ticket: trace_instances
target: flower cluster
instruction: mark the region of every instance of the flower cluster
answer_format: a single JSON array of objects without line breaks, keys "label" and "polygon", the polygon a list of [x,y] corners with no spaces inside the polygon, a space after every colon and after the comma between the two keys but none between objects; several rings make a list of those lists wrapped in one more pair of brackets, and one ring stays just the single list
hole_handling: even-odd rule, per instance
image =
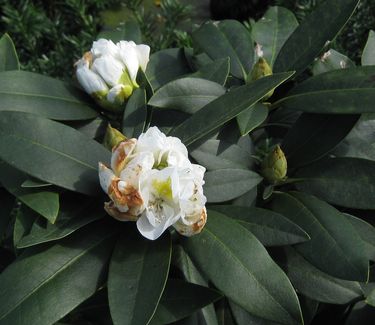
[{"label": "flower cluster", "polygon": [[90,51],[85,53],[81,59],[76,64],[76,75],[79,82],[86,92],[96,99],[104,108],[115,110],[119,109],[123,103],[132,93],[134,88],[139,88],[136,79],[137,73],[140,67],[144,72],[148,63],[150,50],[149,46],[143,44],[137,45],[132,41],[121,41],[115,44],[110,40],[100,39],[94,42]]},{"label": "flower cluster", "polygon": [[143,236],[153,240],[158,238],[169,226],[173,226],[179,233],[185,236],[191,236],[200,232],[205,224],[207,216],[205,207],[206,199],[203,193],[204,176],[205,168],[189,161],[187,149],[177,137],[168,137],[156,127],[151,127],[137,139],[133,138],[121,142],[113,149],[110,168],[99,162],[99,175],[102,188],[107,193],[112,201],[105,203],[106,212],[115,218],[122,221],[136,221],[138,229]]}]

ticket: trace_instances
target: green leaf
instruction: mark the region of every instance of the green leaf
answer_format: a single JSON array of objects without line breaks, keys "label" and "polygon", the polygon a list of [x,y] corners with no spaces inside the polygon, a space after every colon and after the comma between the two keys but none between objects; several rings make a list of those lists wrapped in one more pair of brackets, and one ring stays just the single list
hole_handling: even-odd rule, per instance
[{"label": "green leaf", "polygon": [[274,194],[271,204],[271,209],[282,214],[305,230],[311,238],[309,241],[295,245],[296,250],[308,261],[316,267],[332,276],[347,280],[360,281],[367,281],[368,273],[368,261],[363,242],[356,231],[348,220],[337,210],[325,202],[307,194],[299,192],[290,192],[292,193]]},{"label": "green leaf", "polygon": [[146,73],[148,79],[152,86],[155,90],[159,88],[167,83],[184,75],[188,74],[190,70],[188,66],[182,49],[173,48],[159,51],[155,53],[150,56],[150,60],[147,66]]},{"label": "green leaf", "polygon": [[322,3],[307,17],[288,39],[282,48],[278,56],[274,65],[274,72],[280,72],[292,70],[297,70],[297,75],[305,70],[319,54],[326,45],[327,41],[332,41],[346,23],[351,16],[360,0],[330,0]]},{"label": "green leaf", "polygon": [[0,324],[24,325],[31,324],[48,325],[56,322],[93,294],[100,285],[102,275],[105,270],[108,258],[111,251],[115,227],[111,227],[107,224],[98,224],[84,232],[80,232],[61,242],[44,250],[38,247],[26,250],[15,263],[11,264],[0,276]]},{"label": "green leaf", "polygon": [[311,238],[303,229],[280,214],[269,210],[252,207],[244,207],[229,205],[210,205],[208,209],[217,211],[229,217],[234,219],[251,232],[265,246],[277,246],[290,245],[307,241]]},{"label": "green leaf", "polygon": [[287,277],[270,257],[265,249],[251,233],[237,222],[217,212],[209,211],[207,223],[201,234],[183,240],[183,244],[188,253],[199,268],[216,287],[237,304],[256,316],[283,324],[302,324],[302,318],[297,296]]},{"label": "green leaf", "polygon": [[329,71],[341,69],[351,68],[355,67],[355,63],[346,56],[332,49],[326,52],[319,58],[315,61],[312,67],[312,71],[313,75],[321,74]]},{"label": "green leaf", "polygon": [[201,145],[190,152],[190,155],[195,159],[198,164],[202,165],[209,170],[226,169],[250,169],[253,165],[253,159],[251,153],[247,151],[237,144],[230,143],[223,140],[209,139]]},{"label": "green leaf", "polygon": [[348,220],[356,230],[358,234],[361,238],[363,241],[365,245],[365,250],[367,254],[368,259],[372,260],[373,262],[375,259],[375,227],[361,219],[351,215],[344,213],[344,216],[346,216]]},{"label": "green leaf", "polygon": [[294,249],[291,247],[287,247],[284,249],[285,257],[285,261],[280,262],[285,265],[283,268],[297,291],[310,298],[322,302],[332,304],[347,304],[363,296],[363,292],[359,283],[358,282],[342,280],[331,276],[321,271],[312,265],[305,259]]},{"label": "green leaf", "polygon": [[304,113],[297,120],[287,134],[282,143],[282,148],[287,159],[288,167],[293,168],[305,165],[321,158],[331,151],[348,135],[359,119],[359,115],[345,115],[341,116],[325,114],[314,114]]},{"label": "green leaf", "polygon": [[13,244],[14,248],[16,248],[20,240],[29,233],[33,224],[37,219],[39,217],[37,213],[36,213],[32,210],[23,205],[19,206],[15,209],[15,219],[13,229]]},{"label": "green leaf", "polygon": [[92,108],[93,106],[86,95],[78,89],[56,79],[34,73],[23,71],[6,71],[0,73],[0,111],[19,111],[32,113],[55,120],[82,120],[94,118],[99,114]]},{"label": "green leaf", "polygon": [[289,37],[298,26],[298,22],[293,13],[287,9],[283,7],[274,6],[269,8],[263,17],[254,24],[251,31],[254,41],[260,45],[264,55],[263,57],[267,60],[268,64],[272,67],[280,50]]},{"label": "green leaf", "polygon": [[1,243],[4,235],[8,227],[9,223],[11,219],[11,215],[12,211],[15,206],[15,198],[4,190],[5,189],[0,189],[0,208],[1,212],[0,221],[0,245]]},{"label": "green leaf", "polygon": [[375,162],[369,160],[357,158],[332,158],[319,161],[300,170],[296,173],[296,177],[302,178],[305,180],[296,186],[302,190],[317,196],[331,203],[345,207],[361,209],[375,209],[375,203],[374,199],[375,191]]},{"label": "green leaf", "polygon": [[108,295],[111,314],[114,324],[125,325],[143,325],[148,323],[154,314],[167,281],[172,249],[170,236],[167,232],[162,238],[155,241],[151,241],[141,237],[134,227],[129,227],[121,234],[117,243],[111,260],[108,279]]},{"label": "green leaf", "polygon": [[150,325],[162,325],[172,323],[190,315],[205,306],[218,300],[221,296],[219,293],[209,288],[179,280],[168,280],[165,290],[153,318],[150,323]]},{"label": "green leaf", "polygon": [[99,160],[106,164],[110,154],[104,147],[74,129],[56,122],[33,115],[21,112],[10,112],[2,111],[0,115],[0,156],[5,162],[26,173],[43,181],[68,189],[90,195],[96,195],[102,192],[99,185],[97,168]]},{"label": "green leaf", "polygon": [[135,42],[136,44],[140,44],[142,41],[142,36],[140,28],[137,22],[136,21],[126,20],[128,21],[123,21],[119,26],[112,30],[105,30],[99,33],[98,37],[97,35],[97,40],[102,38],[111,40],[115,43],[124,40],[130,41],[131,40]]},{"label": "green leaf", "polygon": [[230,73],[237,78],[245,80],[252,67],[254,59],[254,50],[253,41],[249,32],[240,22],[233,20],[224,20],[219,22],[208,22],[204,24],[196,31],[192,35],[194,43],[206,53],[213,60],[221,59],[229,57],[230,59]]},{"label": "green leaf", "polygon": [[178,137],[187,145],[188,145],[208,134],[221,126],[245,110],[253,105],[265,96],[268,92],[276,87],[292,76],[292,71],[287,73],[279,74],[262,78],[250,84],[242,86],[232,90],[208,104],[181,124],[171,131],[171,135]]},{"label": "green leaf", "polygon": [[366,302],[367,304],[372,306],[375,307],[375,289],[373,290],[372,290],[368,296],[366,298]]},{"label": "green leaf", "polygon": [[238,305],[231,301],[229,301],[229,304],[237,325],[250,325],[248,324],[255,325],[275,325],[280,324],[254,316]]},{"label": "green leaf", "polygon": [[267,119],[268,113],[268,107],[261,103],[256,103],[256,104],[237,115],[237,121],[242,137],[253,131],[257,127],[263,123]]},{"label": "green leaf", "polygon": [[159,108],[174,109],[191,114],[193,114],[206,105],[224,94],[226,90],[223,86],[215,82],[204,79],[196,78],[189,78],[191,77],[174,80],[170,82],[159,89],[153,96],[148,103],[148,104]]},{"label": "green leaf", "polygon": [[206,180],[203,188],[208,202],[222,202],[231,200],[244,194],[256,186],[262,181],[262,177],[253,171],[242,169],[221,169],[217,170],[206,172],[204,179]]},{"label": "green leaf", "polygon": [[363,51],[361,60],[362,66],[371,65],[375,65],[375,59],[374,55],[375,51],[375,32],[372,30],[370,30],[367,42]]},{"label": "green leaf", "polygon": [[190,77],[201,78],[209,80],[217,83],[224,86],[227,80],[229,74],[230,66],[230,59],[228,58],[222,58],[224,59],[219,59],[212,62],[204,65],[196,72],[190,75]]},{"label": "green leaf", "polygon": [[136,89],[131,96],[128,101],[124,112],[122,124],[122,133],[129,138],[135,137],[136,138],[143,132],[145,127],[147,116],[146,93],[144,89]]},{"label": "green leaf", "polygon": [[30,208],[51,222],[51,223],[55,223],[59,210],[59,194],[52,191],[47,191],[42,188],[26,188],[22,186],[27,178],[25,174],[7,164],[0,162],[0,180],[2,184],[7,190]]},{"label": "green leaf", "polygon": [[359,325],[357,324],[366,325],[372,325],[374,321],[375,317],[375,309],[371,306],[367,305],[364,301],[361,301],[357,303],[350,309],[350,313],[346,318],[345,325]]},{"label": "green leaf", "polygon": [[20,66],[16,50],[13,42],[9,35],[5,33],[1,38],[0,41],[0,71],[4,71],[19,70]]},{"label": "green leaf", "polygon": [[299,110],[304,112],[330,114],[355,114],[375,112],[373,103],[375,99],[375,66],[366,66],[332,71],[312,77],[297,85],[288,95],[277,102],[278,104],[282,104],[282,106],[292,110]]},{"label": "green leaf", "polygon": [[67,198],[64,195],[62,203],[63,204],[60,210],[56,223],[44,225],[40,220],[33,224],[28,235],[24,236],[17,244],[17,248],[24,248],[44,243],[61,239],[69,235],[88,224],[101,218],[106,214],[104,210],[101,202],[99,202],[95,199],[88,199],[84,200],[80,199],[80,203],[78,206],[76,203],[77,196],[75,194],[73,200],[67,202]]}]

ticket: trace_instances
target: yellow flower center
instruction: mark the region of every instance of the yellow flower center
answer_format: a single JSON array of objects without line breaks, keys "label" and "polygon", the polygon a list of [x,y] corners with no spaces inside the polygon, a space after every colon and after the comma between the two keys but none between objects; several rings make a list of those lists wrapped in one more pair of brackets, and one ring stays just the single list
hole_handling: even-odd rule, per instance
[{"label": "yellow flower center", "polygon": [[152,183],[153,188],[155,189],[157,193],[160,198],[172,200],[173,198],[172,194],[171,179],[169,176],[165,181],[160,181],[156,179],[153,180]]}]

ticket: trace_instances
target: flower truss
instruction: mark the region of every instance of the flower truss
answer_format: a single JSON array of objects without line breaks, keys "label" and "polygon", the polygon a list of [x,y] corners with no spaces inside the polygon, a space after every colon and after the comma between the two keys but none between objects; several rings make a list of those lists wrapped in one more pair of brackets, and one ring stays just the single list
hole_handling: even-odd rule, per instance
[{"label": "flower truss", "polygon": [[207,216],[205,206],[206,200],[203,190],[205,167],[189,162],[187,149],[177,137],[168,137],[156,127],[151,127],[137,139],[133,138],[122,141],[112,149],[111,169],[99,162],[99,175],[102,188],[112,200],[104,204],[106,211],[113,217],[122,221],[136,221],[138,229],[143,236],[153,240],[158,238],[169,226],[173,226],[181,235],[191,236],[200,232],[205,224]]}]

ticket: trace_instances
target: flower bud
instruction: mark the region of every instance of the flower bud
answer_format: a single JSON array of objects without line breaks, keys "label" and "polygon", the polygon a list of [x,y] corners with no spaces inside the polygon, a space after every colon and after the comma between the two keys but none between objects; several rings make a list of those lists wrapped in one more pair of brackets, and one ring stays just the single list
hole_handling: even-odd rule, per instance
[{"label": "flower bud", "polygon": [[91,51],[86,53],[76,64],[76,72],[77,78],[83,89],[88,93],[105,109],[117,112],[123,110],[123,104],[131,95],[134,89],[139,87],[136,81],[137,74],[139,69],[145,70],[149,61],[150,47],[142,44],[138,45],[131,41],[121,41],[116,44],[109,40],[100,39],[92,44]]},{"label": "flower bud", "polygon": [[[258,61],[253,68],[251,72],[250,77],[251,81],[255,81],[262,78],[266,76],[269,76],[273,74],[271,67],[270,67],[265,58],[261,57],[260,57]],[[269,98],[273,95],[274,91],[275,90],[271,90],[263,99],[265,100]]]},{"label": "flower bud", "polygon": [[278,144],[271,152],[269,152],[262,162],[261,167],[263,176],[270,182],[273,183],[284,180],[287,173],[287,161],[285,155]]},{"label": "flower bud", "polygon": [[104,146],[110,150],[111,150],[115,147],[121,142],[127,139],[126,136],[121,133],[121,132],[114,128],[109,124],[108,124],[104,138]]}]

